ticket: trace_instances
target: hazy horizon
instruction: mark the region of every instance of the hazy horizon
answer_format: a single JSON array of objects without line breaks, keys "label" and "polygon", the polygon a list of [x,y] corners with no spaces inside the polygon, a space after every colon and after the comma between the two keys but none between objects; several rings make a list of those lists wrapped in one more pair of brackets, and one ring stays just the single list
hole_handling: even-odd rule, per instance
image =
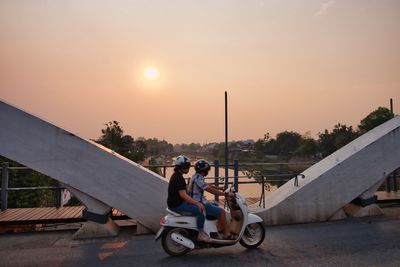
[{"label": "hazy horizon", "polygon": [[229,140],[259,139],[268,132],[273,136],[282,131],[310,132],[313,137],[338,123],[356,127],[363,118],[380,106],[389,107],[389,99],[394,98],[394,113],[400,113],[400,0],[377,0],[243,1],[236,0],[206,1],[102,1],[98,0],[76,1],[34,1],[2,0],[0,4],[0,98],[59,126],[90,139],[98,138],[105,123],[114,120],[119,121],[127,134],[137,137],[164,139],[171,143],[202,143],[221,142],[224,138],[224,90],[229,93]]}]

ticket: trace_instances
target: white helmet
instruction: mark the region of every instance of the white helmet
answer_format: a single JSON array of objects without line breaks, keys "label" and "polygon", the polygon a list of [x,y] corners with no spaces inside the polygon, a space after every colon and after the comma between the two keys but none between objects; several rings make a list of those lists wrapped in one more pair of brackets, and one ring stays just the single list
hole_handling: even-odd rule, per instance
[{"label": "white helmet", "polygon": [[176,168],[177,167],[181,169],[186,169],[190,167],[191,165],[190,159],[187,157],[183,155],[181,155],[177,157],[174,164]]}]

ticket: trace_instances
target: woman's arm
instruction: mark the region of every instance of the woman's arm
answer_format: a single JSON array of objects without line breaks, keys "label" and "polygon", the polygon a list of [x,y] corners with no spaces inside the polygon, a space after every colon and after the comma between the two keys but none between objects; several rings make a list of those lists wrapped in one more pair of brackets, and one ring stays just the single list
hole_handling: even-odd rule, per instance
[{"label": "woman's arm", "polygon": [[215,195],[224,195],[224,192],[219,190],[218,188],[214,187],[214,186],[209,184],[207,188],[204,190]]}]

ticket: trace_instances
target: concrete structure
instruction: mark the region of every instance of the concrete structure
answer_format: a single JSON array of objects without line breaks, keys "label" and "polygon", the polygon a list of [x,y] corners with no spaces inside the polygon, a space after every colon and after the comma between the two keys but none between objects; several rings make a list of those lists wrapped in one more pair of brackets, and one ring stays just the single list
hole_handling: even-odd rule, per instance
[{"label": "concrete structure", "polygon": [[[138,221],[140,233],[144,233],[149,229],[155,232],[159,227],[159,219],[165,212],[167,189],[167,181],[162,177],[117,154],[110,150],[91,141],[79,137],[30,114],[0,101],[0,154],[60,181],[87,206],[86,214],[94,220],[102,220],[101,215],[108,215],[112,206]],[[290,181],[266,198],[267,208],[257,212],[267,224],[281,224],[320,221],[343,218],[347,215],[360,216],[379,213],[379,207],[371,205],[363,208],[358,206],[348,205],[354,199],[369,199],[374,193],[386,176],[400,166],[400,117],[396,117],[357,139],[305,171],[305,178],[298,181],[299,187],[294,186],[294,180]],[[118,232],[112,224],[104,220],[104,229],[89,227],[88,231],[112,235]],[[80,236],[86,236],[83,232]]]},{"label": "concrete structure", "polygon": [[[0,101],[0,154],[60,181],[72,191],[87,207],[89,214],[107,215],[112,207],[121,211],[153,231],[157,231],[159,227],[159,218],[165,213],[167,190],[167,181],[162,177],[102,146],[77,136],[4,102]],[[95,231],[105,233],[111,231],[98,229]],[[104,228],[114,228],[106,223]]]},{"label": "concrete structure", "polygon": [[368,132],[303,172],[305,179],[299,178],[297,188],[293,179],[275,191],[266,198],[266,209],[257,212],[264,220],[265,224],[282,224],[324,221],[331,219],[339,219],[349,216],[359,216],[379,214],[381,209],[373,204],[365,207],[349,204],[355,199],[366,202],[370,199],[387,176],[400,166],[400,117],[396,117]]}]

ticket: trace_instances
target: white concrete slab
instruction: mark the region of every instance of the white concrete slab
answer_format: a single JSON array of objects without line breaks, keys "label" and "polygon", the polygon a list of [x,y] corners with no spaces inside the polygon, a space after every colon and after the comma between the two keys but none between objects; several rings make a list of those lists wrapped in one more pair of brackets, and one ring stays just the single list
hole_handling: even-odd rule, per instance
[{"label": "white concrete slab", "polygon": [[119,210],[138,221],[146,227],[154,231],[158,231],[160,218],[165,212],[168,182],[162,177],[106,148],[91,141],[82,138],[76,135],[4,102],[0,100],[0,154],[49,176],[71,187],[78,189],[91,197]]},{"label": "white concrete slab", "polygon": [[293,179],[266,197],[266,209],[257,212],[264,220],[265,224],[282,224],[324,221],[335,215],[343,207],[357,197],[369,192],[381,180],[400,166],[400,117],[396,117],[391,120],[375,128],[304,171],[305,179],[299,179],[299,187],[295,187]]}]

